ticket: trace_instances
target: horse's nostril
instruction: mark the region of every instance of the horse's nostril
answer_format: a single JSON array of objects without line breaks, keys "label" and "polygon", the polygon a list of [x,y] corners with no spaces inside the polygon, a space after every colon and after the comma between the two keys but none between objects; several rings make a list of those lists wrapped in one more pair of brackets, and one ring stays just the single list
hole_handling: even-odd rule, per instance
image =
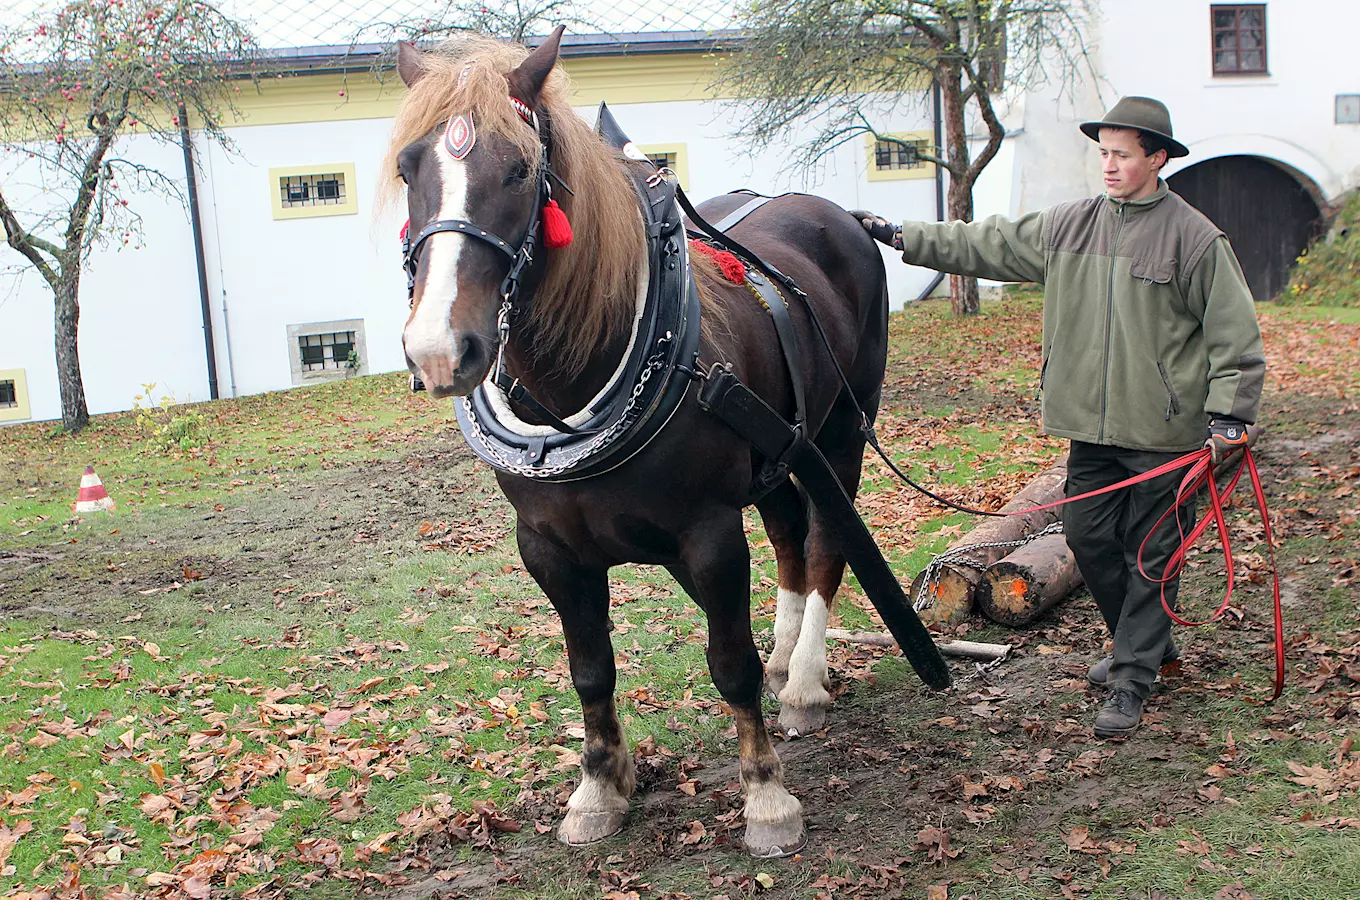
[{"label": "horse's nostril", "polygon": [[489,361],[487,348],[485,342],[477,335],[469,334],[461,336],[458,340],[458,362],[457,369],[459,373],[475,372],[483,369]]}]

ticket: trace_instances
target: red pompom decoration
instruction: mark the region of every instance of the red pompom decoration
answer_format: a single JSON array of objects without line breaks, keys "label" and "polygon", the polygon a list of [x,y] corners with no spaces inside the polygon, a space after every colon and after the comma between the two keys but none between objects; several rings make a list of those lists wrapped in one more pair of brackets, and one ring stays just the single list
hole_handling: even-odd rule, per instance
[{"label": "red pompom decoration", "polygon": [[722,276],[731,283],[740,285],[746,281],[746,267],[739,258],[730,252],[721,250],[705,242],[697,240],[690,240],[690,246],[693,250],[714,260]]},{"label": "red pompom decoration", "polygon": [[542,210],[543,238],[546,247],[552,249],[559,249],[570,245],[573,240],[572,228],[566,215],[555,200],[550,199]]}]

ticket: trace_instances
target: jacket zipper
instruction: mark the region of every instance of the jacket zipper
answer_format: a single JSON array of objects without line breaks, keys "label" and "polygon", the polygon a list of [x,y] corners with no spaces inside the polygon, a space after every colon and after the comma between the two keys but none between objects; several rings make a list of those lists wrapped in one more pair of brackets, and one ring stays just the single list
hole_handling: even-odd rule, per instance
[{"label": "jacket zipper", "polygon": [[1158,370],[1168,394],[1168,403],[1165,421],[1169,422],[1173,414],[1179,416],[1179,403],[1173,387],[1168,373],[1162,361],[1158,358],[1157,363]]},{"label": "jacket zipper", "polygon": [[1050,361],[1050,358],[1044,358],[1041,368],[1041,375],[1035,392],[1033,398],[1036,401],[1040,400],[1043,388],[1044,381],[1046,374],[1047,367]]},{"label": "jacket zipper", "polygon": [[1118,223],[1110,259],[1111,266],[1107,291],[1107,310],[1105,332],[1105,353],[1103,363],[1103,370],[1101,394],[1101,407],[1097,443],[1103,443],[1105,428],[1112,333],[1113,300],[1114,278],[1118,244],[1124,222],[1125,203],[1120,203],[1118,207]]}]

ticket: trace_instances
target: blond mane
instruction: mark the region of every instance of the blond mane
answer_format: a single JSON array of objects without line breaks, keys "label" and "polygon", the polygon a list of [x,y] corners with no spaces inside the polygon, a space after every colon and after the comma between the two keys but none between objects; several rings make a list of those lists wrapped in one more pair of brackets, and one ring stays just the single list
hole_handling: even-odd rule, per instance
[{"label": "blond mane", "polygon": [[[560,190],[553,192],[572,224],[574,240],[568,247],[550,252],[548,266],[531,308],[531,329],[535,337],[534,355],[551,362],[551,369],[566,375],[580,374],[603,339],[628,327],[634,312],[639,262],[645,249],[636,196],[614,154],[569,105],[570,84],[560,66],[555,66],[540,93],[540,109],[546,113],[552,133],[554,170],[575,192],[575,197]],[[537,175],[540,142],[509,105],[506,75],[529,55],[524,47],[481,36],[464,36],[448,42],[422,56],[424,74],[407,93],[398,110],[383,165],[379,200],[390,203],[402,194],[395,160],[400,151],[458,113],[471,113],[478,133],[494,132],[512,142]],[[471,63],[466,79],[459,85],[460,74]]]}]

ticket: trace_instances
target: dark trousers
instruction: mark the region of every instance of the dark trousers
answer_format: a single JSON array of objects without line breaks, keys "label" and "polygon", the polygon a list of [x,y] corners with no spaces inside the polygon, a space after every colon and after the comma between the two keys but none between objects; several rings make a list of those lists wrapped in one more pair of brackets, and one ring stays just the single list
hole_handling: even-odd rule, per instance
[{"label": "dark trousers", "polygon": [[[1171,620],[1161,606],[1162,585],[1145,578],[1138,570],[1139,546],[1174,501],[1176,489],[1186,472],[1182,469],[1134,486],[1064,506],[1064,530],[1079,569],[1114,639],[1113,663],[1107,683],[1112,687],[1130,687],[1146,699],[1165,655],[1171,650]],[[1182,454],[1140,451],[1075,441],[1071,441],[1066,492],[1069,497],[1104,487],[1149,470]],[[1181,541],[1175,517],[1168,517],[1148,541],[1143,556],[1143,569],[1156,579],[1164,576],[1168,560]],[[1188,531],[1196,519],[1192,502],[1180,510],[1181,527]],[[1179,578],[1165,584],[1165,597],[1174,610]]]}]

